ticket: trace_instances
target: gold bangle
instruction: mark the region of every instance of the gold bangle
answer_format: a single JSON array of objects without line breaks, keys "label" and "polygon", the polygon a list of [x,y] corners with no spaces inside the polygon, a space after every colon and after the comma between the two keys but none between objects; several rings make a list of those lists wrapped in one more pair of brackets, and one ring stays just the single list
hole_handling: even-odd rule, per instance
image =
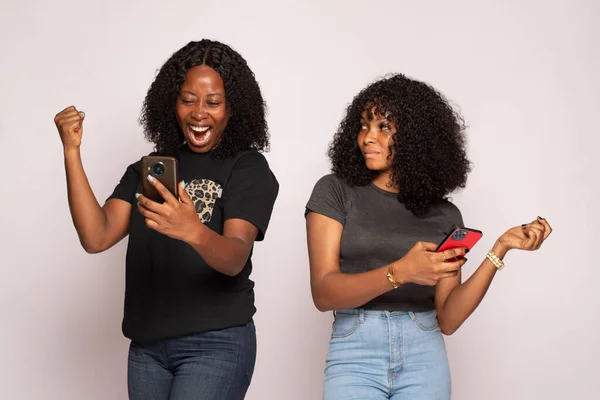
[{"label": "gold bangle", "polygon": [[387,278],[393,287],[395,289],[401,286],[395,279],[393,273],[393,266],[394,268],[395,261],[390,264],[387,271]]},{"label": "gold bangle", "polygon": [[491,250],[486,254],[486,258],[498,269],[496,270],[501,270],[504,266],[504,262],[494,254],[492,250]]}]

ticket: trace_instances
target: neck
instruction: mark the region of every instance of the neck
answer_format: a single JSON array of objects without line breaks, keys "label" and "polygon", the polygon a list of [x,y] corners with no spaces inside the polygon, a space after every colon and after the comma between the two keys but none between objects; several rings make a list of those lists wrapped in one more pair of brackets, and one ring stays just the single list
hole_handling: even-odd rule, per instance
[{"label": "neck", "polygon": [[391,172],[381,172],[372,182],[379,188],[386,191],[394,193],[399,193],[400,189],[397,185],[393,185],[391,181]]}]

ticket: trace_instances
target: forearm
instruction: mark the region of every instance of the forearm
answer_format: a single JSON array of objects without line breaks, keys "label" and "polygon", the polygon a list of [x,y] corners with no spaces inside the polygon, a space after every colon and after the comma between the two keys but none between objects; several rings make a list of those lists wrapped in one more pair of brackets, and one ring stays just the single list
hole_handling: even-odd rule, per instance
[{"label": "forearm", "polygon": [[103,240],[107,227],[107,219],[91,188],[84,170],[79,149],[65,150],[64,155],[64,159],[66,174],[68,201],[73,222],[81,243],[84,249],[89,252],[95,252],[102,251],[104,246]]},{"label": "forearm", "polygon": [[387,292],[393,288],[386,276],[388,270],[388,266],[384,266],[364,273],[350,274],[339,272],[330,272],[311,285],[313,298],[315,305],[320,311],[324,311],[356,308]]},{"label": "forearm", "polygon": [[[475,310],[481,302],[490,286],[492,281],[498,269],[486,258],[472,275],[463,283],[456,286],[448,296],[441,309],[438,309],[438,320],[443,333],[450,334],[454,333]],[[496,242],[492,250],[499,258],[503,258],[507,251]]]},{"label": "forearm", "polygon": [[195,249],[208,265],[215,270],[229,276],[234,276],[240,273],[246,264],[252,247],[242,241],[238,238],[222,236],[199,222],[197,229],[186,242]]}]

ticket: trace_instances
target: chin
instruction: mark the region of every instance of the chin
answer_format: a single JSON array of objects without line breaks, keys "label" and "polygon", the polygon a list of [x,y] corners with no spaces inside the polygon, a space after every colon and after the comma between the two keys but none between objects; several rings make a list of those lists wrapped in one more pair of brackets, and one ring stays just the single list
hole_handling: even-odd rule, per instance
[{"label": "chin", "polygon": [[383,164],[379,162],[372,160],[366,160],[365,162],[366,168],[372,171],[381,171],[385,169],[386,169],[386,165]]}]

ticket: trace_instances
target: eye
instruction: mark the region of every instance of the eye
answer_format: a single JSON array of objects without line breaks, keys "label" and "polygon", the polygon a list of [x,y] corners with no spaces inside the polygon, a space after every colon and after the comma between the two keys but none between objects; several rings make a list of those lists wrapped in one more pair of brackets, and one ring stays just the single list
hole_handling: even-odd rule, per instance
[{"label": "eye", "polygon": [[207,102],[207,103],[209,106],[215,108],[213,107],[217,107],[222,103],[218,102]]},{"label": "eye", "polygon": [[195,100],[191,99],[183,99],[182,97],[181,102],[186,105],[191,105],[195,103]]},{"label": "eye", "polygon": [[365,124],[361,124],[361,130],[365,130],[368,129],[367,125]]},{"label": "eye", "polygon": [[380,126],[380,130],[383,131],[390,131],[391,129],[391,127],[389,125],[385,124],[381,124]]}]

